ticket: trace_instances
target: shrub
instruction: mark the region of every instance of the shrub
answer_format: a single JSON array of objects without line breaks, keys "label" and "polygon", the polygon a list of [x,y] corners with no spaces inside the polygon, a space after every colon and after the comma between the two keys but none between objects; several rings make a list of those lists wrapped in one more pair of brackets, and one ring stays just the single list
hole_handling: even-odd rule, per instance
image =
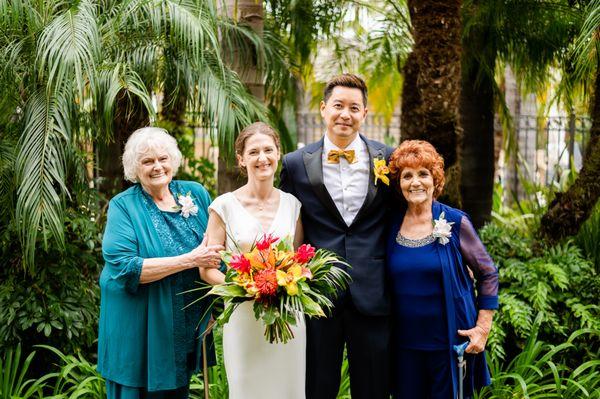
[{"label": "shrub", "polygon": [[589,219],[584,223],[575,239],[575,241],[582,250],[588,259],[589,259],[594,263],[597,274],[600,274],[600,203],[598,203]]},{"label": "shrub", "polygon": [[594,358],[571,367],[565,363],[565,358],[572,357],[577,347],[578,341],[586,341],[592,338],[598,339],[600,330],[579,330],[572,333],[566,342],[556,345],[551,345],[538,340],[538,333],[544,317],[540,312],[533,326],[531,334],[527,340],[523,349],[514,359],[503,365],[498,360],[490,362],[491,366],[492,384],[482,389],[475,398],[482,399],[521,398],[535,399],[540,398],[572,399],[589,398],[600,398],[600,360]]},{"label": "shrub", "polygon": [[481,229],[480,236],[498,267],[500,276],[500,308],[495,318],[493,329],[488,342],[488,349],[493,359],[511,359],[524,345],[532,330],[533,315],[540,313],[540,334],[544,340],[553,343],[561,342],[573,331],[580,328],[591,328],[600,329],[600,308],[597,303],[597,292],[600,292],[600,279],[590,262],[584,258],[579,248],[570,241],[548,248],[541,247],[530,237],[510,224],[503,224],[496,221]]},{"label": "shrub", "polygon": [[[63,252],[53,246],[43,250],[43,236],[40,240],[40,248],[36,254],[35,270],[24,271],[20,262],[21,249],[14,229],[8,227],[0,238],[0,262],[5,265],[0,271],[0,350],[4,351],[20,342],[28,352],[36,344],[49,344],[69,353],[82,351],[87,355],[95,353],[94,344],[97,334],[97,323],[99,303],[99,293],[97,278],[102,262],[101,251],[101,235],[103,227],[103,213],[98,205],[98,197],[92,193],[88,196],[79,198],[81,206],[68,208],[65,221],[66,246]],[[44,354],[31,366],[37,372],[45,372]]]}]

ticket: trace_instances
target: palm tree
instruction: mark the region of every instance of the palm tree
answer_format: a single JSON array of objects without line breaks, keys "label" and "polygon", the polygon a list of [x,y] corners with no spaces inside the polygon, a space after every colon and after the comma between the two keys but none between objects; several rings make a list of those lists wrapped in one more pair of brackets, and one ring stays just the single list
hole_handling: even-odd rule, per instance
[{"label": "palm tree", "polygon": [[590,109],[592,123],[589,142],[584,155],[583,165],[577,178],[566,192],[556,194],[555,198],[549,205],[548,209],[541,222],[540,235],[550,241],[557,241],[576,234],[583,223],[590,215],[600,195],[600,131],[600,0],[592,0],[583,10],[585,18],[580,34],[576,41],[574,53],[575,57],[574,63],[577,77],[592,87],[593,99]]},{"label": "palm tree", "polygon": [[[133,128],[156,118],[151,94],[162,91],[165,74],[176,72],[178,86],[184,87],[189,95],[188,109],[195,111],[208,123],[212,125],[222,147],[227,148],[240,127],[266,115],[266,108],[249,94],[237,75],[223,63],[219,39],[220,22],[213,3],[200,0],[175,1],[163,0],[136,0],[95,2],[84,0],[72,4],[59,1],[34,2],[29,0],[0,0],[0,61],[4,67],[0,76],[0,93],[3,116],[0,120],[0,130],[18,132],[15,167],[16,202],[13,221],[17,224],[24,255],[24,265],[32,266],[36,244],[40,237],[45,246],[52,240],[63,247],[63,215],[65,203],[77,196],[68,185],[70,170],[83,168],[77,152],[91,141],[105,143],[121,133],[123,124],[127,125],[123,137]],[[3,133],[1,147],[8,142]],[[128,108],[122,104],[132,105],[137,108]]]},{"label": "palm tree", "polygon": [[460,156],[459,152],[462,133],[459,117],[459,103],[461,71],[461,1],[409,0],[408,5],[413,29],[414,47],[404,66],[404,83],[402,99],[402,140],[411,139],[423,139],[431,142],[444,158],[447,182],[445,191],[448,202],[460,206]]},{"label": "palm tree", "polygon": [[479,227],[489,220],[491,213],[494,170],[494,110],[504,108],[504,99],[494,77],[497,64],[507,63],[530,89],[539,89],[548,78],[548,68],[562,64],[561,55],[573,36],[577,20],[567,3],[562,1],[496,0],[487,1],[475,0],[465,0],[463,7],[463,50],[462,65],[463,69],[460,112],[464,130],[461,186],[463,209],[471,215],[475,226]]}]

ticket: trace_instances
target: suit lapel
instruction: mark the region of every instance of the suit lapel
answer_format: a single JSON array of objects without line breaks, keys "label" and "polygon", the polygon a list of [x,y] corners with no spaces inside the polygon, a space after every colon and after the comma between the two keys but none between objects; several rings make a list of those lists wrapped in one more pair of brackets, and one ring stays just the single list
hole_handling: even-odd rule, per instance
[{"label": "suit lapel", "polygon": [[379,187],[379,185],[384,184],[380,182],[375,186],[374,174],[373,170],[374,160],[381,158],[385,159],[384,148],[380,148],[378,149],[374,147],[361,135],[361,138],[365,143],[367,147],[369,155],[369,173],[368,188],[366,196],[364,201],[359,211],[351,224],[353,225],[359,221],[364,215],[375,198],[377,194]]},{"label": "suit lapel", "polygon": [[303,160],[309,181],[313,190],[318,198],[330,213],[335,216],[337,220],[345,225],[345,223],[334,202],[324,184],[322,163],[323,141],[322,139],[318,144],[318,148],[314,152],[305,151],[303,154]]}]

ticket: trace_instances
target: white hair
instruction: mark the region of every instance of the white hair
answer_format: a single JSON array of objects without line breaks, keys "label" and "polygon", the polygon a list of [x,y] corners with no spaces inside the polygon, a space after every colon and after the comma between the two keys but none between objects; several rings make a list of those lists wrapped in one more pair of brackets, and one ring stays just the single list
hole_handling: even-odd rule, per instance
[{"label": "white hair", "polygon": [[164,129],[156,127],[144,127],[133,132],[126,143],[122,158],[123,167],[125,179],[135,183],[139,181],[137,174],[142,156],[152,150],[163,149],[168,153],[174,176],[182,163],[182,155],[178,147],[177,142],[173,136],[172,136]]}]

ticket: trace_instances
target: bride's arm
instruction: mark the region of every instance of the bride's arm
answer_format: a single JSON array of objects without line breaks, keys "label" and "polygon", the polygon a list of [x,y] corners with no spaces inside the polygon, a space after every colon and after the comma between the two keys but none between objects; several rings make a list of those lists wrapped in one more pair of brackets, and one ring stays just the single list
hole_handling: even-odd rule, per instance
[{"label": "bride's arm", "polygon": [[296,224],[296,229],[294,237],[294,248],[296,249],[302,245],[303,243],[304,237],[303,228],[301,220],[301,217],[299,217]]},{"label": "bride's arm", "polygon": [[[225,225],[220,216],[214,211],[209,209],[209,216],[208,225],[205,234],[208,238],[208,245],[220,245],[225,246],[226,236]],[[204,268],[200,268],[200,277],[206,282],[212,285],[221,284],[225,282],[225,275],[218,269],[214,268],[210,269]]]}]

